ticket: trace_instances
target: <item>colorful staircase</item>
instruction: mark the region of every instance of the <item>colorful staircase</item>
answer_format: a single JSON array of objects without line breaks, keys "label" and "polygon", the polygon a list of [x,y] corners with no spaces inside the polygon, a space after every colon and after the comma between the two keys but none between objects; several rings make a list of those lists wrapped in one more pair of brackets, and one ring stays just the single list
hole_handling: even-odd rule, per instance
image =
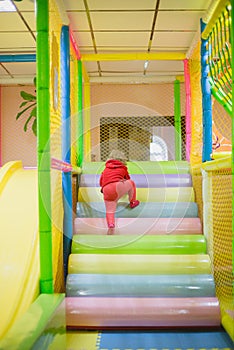
[{"label": "colorful staircase", "polygon": [[116,227],[113,231],[106,228],[104,203],[99,185],[99,178],[104,163],[90,163],[85,165],[79,186],[79,198],[75,223],[75,233],[72,244],[72,253],[69,258],[68,276],[66,286],[66,308],[68,329],[96,329],[100,330],[117,329],[148,329],[212,327],[220,327],[220,313],[219,302],[215,295],[215,287],[211,269],[211,263],[206,251],[206,241],[203,235],[192,185],[188,162],[137,162],[128,166],[132,178],[137,184],[137,197],[141,202],[139,207],[132,209],[128,207],[127,198],[121,199],[116,215]]}]

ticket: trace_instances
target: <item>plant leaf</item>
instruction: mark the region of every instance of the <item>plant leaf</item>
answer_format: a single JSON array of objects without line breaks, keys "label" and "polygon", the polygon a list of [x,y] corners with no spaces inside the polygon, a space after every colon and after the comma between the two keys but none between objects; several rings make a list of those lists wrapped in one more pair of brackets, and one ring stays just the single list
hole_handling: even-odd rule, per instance
[{"label": "plant leaf", "polygon": [[25,101],[20,104],[20,108],[26,105],[29,101]]},{"label": "plant leaf", "polygon": [[30,114],[32,116],[37,117],[37,106],[35,106],[32,110]]},{"label": "plant leaf", "polygon": [[32,130],[35,136],[37,136],[37,119],[35,118],[32,125]]},{"label": "plant leaf", "polygon": [[23,99],[29,101],[34,101],[36,100],[36,96],[31,94],[24,91],[21,91],[20,94]]},{"label": "plant leaf", "polygon": [[19,117],[29,109],[36,105],[36,102],[33,103],[17,114],[16,119],[16,120],[20,118]]},{"label": "plant leaf", "polygon": [[32,117],[33,119],[33,117],[30,113],[30,115],[26,121],[24,125],[24,130],[26,133],[28,125],[28,124],[30,121]]}]

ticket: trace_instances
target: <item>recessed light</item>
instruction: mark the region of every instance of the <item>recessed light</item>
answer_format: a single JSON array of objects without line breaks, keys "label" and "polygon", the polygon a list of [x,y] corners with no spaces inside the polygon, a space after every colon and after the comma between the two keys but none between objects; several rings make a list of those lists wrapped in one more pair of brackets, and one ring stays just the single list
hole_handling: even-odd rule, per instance
[{"label": "recessed light", "polygon": [[16,8],[14,4],[13,4],[11,0],[0,0],[0,12],[15,12],[16,10]]}]

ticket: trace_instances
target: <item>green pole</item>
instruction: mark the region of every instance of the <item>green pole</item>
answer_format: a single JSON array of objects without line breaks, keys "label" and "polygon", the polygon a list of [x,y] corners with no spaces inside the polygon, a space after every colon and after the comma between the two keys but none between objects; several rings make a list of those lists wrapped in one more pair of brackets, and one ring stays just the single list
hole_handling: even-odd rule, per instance
[{"label": "green pole", "polygon": [[51,187],[50,164],[51,160],[50,151],[50,102],[49,79],[49,68],[50,64],[49,59],[49,7],[48,0],[37,0],[36,3],[37,47],[37,132],[38,176],[38,195],[39,217],[39,229],[40,251],[40,287],[41,293],[53,293],[53,280],[52,257],[52,236],[51,213]]},{"label": "green pole", "polygon": [[83,87],[82,80],[83,82],[82,71],[82,64],[81,60],[78,60],[78,134],[77,132],[78,141],[77,145],[78,147],[77,151],[78,157],[78,166],[82,166],[83,160],[83,152],[84,154],[83,147],[84,142],[83,131]]},{"label": "green pole", "polygon": [[[232,106],[232,192],[233,192],[232,199],[232,269],[234,275],[234,214],[234,165],[234,110]],[[233,24],[234,18],[234,0],[231,0],[231,46],[233,49],[234,45],[234,22]],[[232,91],[234,91],[234,57],[233,53],[231,57],[232,75]],[[234,95],[232,92],[232,105],[233,107],[234,105]],[[233,298],[234,296],[234,284],[233,286]]]},{"label": "green pole", "polygon": [[180,92],[180,82],[179,80],[175,80],[174,85],[174,108],[175,128],[175,160],[181,160],[181,111]]}]

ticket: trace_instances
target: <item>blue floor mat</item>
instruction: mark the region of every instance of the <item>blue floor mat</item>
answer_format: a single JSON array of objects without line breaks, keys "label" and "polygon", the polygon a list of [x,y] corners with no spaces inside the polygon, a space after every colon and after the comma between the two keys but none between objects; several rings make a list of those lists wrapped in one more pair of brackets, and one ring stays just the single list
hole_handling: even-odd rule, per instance
[{"label": "blue floor mat", "polygon": [[146,332],[128,331],[117,332],[105,331],[100,334],[98,348],[98,350],[189,350],[234,350],[233,343],[226,332],[222,331],[196,332],[167,331],[161,332],[150,331]]}]

